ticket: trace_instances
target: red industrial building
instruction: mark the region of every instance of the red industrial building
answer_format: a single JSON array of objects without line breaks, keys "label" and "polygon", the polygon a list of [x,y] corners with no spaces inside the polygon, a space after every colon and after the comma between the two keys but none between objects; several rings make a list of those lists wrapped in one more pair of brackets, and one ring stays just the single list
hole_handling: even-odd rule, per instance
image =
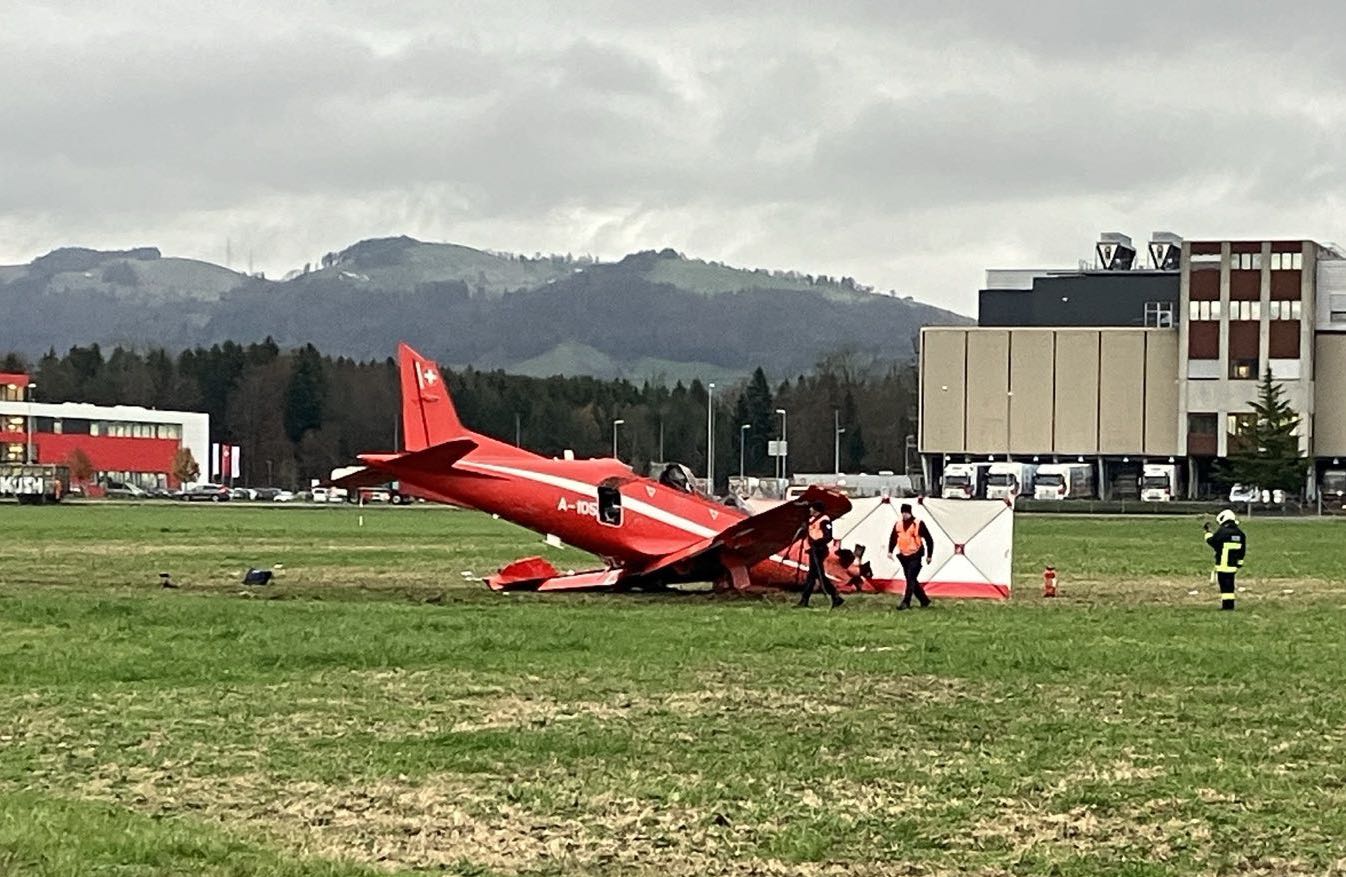
[{"label": "red industrial building", "polygon": [[95,480],[116,480],[146,488],[176,488],[180,486],[172,474],[174,458],[182,447],[189,449],[204,478],[209,464],[209,416],[203,413],[158,410],[132,406],[101,406],[83,403],[45,403],[34,401],[36,384],[25,374],[0,373],[0,463],[67,464],[74,451],[81,450],[93,465]]}]

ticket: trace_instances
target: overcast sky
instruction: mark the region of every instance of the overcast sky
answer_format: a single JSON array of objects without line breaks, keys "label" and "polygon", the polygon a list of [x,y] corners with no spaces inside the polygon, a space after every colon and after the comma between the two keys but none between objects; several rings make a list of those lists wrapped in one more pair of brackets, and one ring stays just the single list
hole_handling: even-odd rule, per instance
[{"label": "overcast sky", "polygon": [[452,2],[448,0],[234,0],[230,3],[0,0],[0,263],[22,263],[58,245],[157,245],[166,253],[223,262],[231,239],[235,268],[254,263],[272,277],[361,238],[399,234],[501,250],[588,253],[606,258],[664,245],[727,263],[843,275],[972,314],[984,268],[1069,264],[1089,256],[1098,231],[1119,229],[1141,240],[1160,228],[1191,237],[1346,237],[1346,52],[1346,4],[1029,2],[621,2]]}]

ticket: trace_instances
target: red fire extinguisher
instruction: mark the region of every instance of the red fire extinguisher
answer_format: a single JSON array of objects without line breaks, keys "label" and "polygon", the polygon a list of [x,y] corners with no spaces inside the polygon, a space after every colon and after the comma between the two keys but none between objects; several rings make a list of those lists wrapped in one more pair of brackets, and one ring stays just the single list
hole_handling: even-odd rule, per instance
[{"label": "red fire extinguisher", "polygon": [[1047,565],[1043,574],[1043,598],[1052,598],[1057,596],[1056,581],[1056,573],[1053,565]]}]

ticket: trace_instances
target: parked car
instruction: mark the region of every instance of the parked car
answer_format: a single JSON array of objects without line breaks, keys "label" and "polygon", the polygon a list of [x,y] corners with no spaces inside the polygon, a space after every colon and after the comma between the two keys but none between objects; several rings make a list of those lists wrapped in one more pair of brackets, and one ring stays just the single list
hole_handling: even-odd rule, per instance
[{"label": "parked car", "polygon": [[265,487],[261,488],[257,488],[252,491],[253,499],[259,501],[273,501],[280,490],[273,487]]},{"label": "parked car", "polygon": [[255,491],[249,488],[239,487],[231,488],[230,496],[231,500],[250,501],[256,498]]},{"label": "parked car", "polygon": [[392,494],[387,488],[359,488],[358,495],[359,500],[365,503],[392,503]]},{"label": "parked car", "polygon": [[283,489],[279,489],[271,499],[275,502],[279,502],[286,503],[295,501],[297,498],[295,493],[291,491]]},{"label": "parked car", "polygon": [[147,491],[132,483],[113,480],[106,480],[105,485],[105,496],[110,498],[133,499],[143,499],[149,496]]},{"label": "parked car", "polygon": [[186,490],[180,495],[182,499],[189,502],[202,501],[222,502],[231,500],[231,493],[229,489],[222,485],[210,483],[203,483]]},{"label": "parked car", "polygon": [[1268,491],[1254,486],[1247,486],[1240,484],[1235,484],[1231,487],[1229,499],[1230,504],[1273,504],[1280,505],[1285,503],[1287,499],[1285,492],[1281,490]]}]

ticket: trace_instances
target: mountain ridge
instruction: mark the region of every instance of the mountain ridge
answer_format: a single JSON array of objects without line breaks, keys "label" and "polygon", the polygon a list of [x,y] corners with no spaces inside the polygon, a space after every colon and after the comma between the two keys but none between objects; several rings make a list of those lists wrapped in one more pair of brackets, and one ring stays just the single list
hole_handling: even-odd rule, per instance
[{"label": "mountain ridge", "polygon": [[782,377],[806,370],[820,356],[845,346],[889,358],[910,356],[912,338],[922,325],[967,325],[969,318],[892,293],[878,293],[852,279],[735,267],[688,257],[671,249],[640,251],[611,262],[560,254],[525,256],[398,236],[361,240],[277,281],[244,274],[209,262],[164,256],[154,246],[112,251],[63,246],[22,266],[0,266],[0,307],[28,318],[0,328],[0,348],[31,354],[90,343],[181,348],[271,337],[286,347],[314,343],[327,352],[358,358],[384,358],[399,339],[411,340],[446,362],[538,374],[550,368],[605,377],[649,378],[650,373],[736,375],[761,364]]}]

